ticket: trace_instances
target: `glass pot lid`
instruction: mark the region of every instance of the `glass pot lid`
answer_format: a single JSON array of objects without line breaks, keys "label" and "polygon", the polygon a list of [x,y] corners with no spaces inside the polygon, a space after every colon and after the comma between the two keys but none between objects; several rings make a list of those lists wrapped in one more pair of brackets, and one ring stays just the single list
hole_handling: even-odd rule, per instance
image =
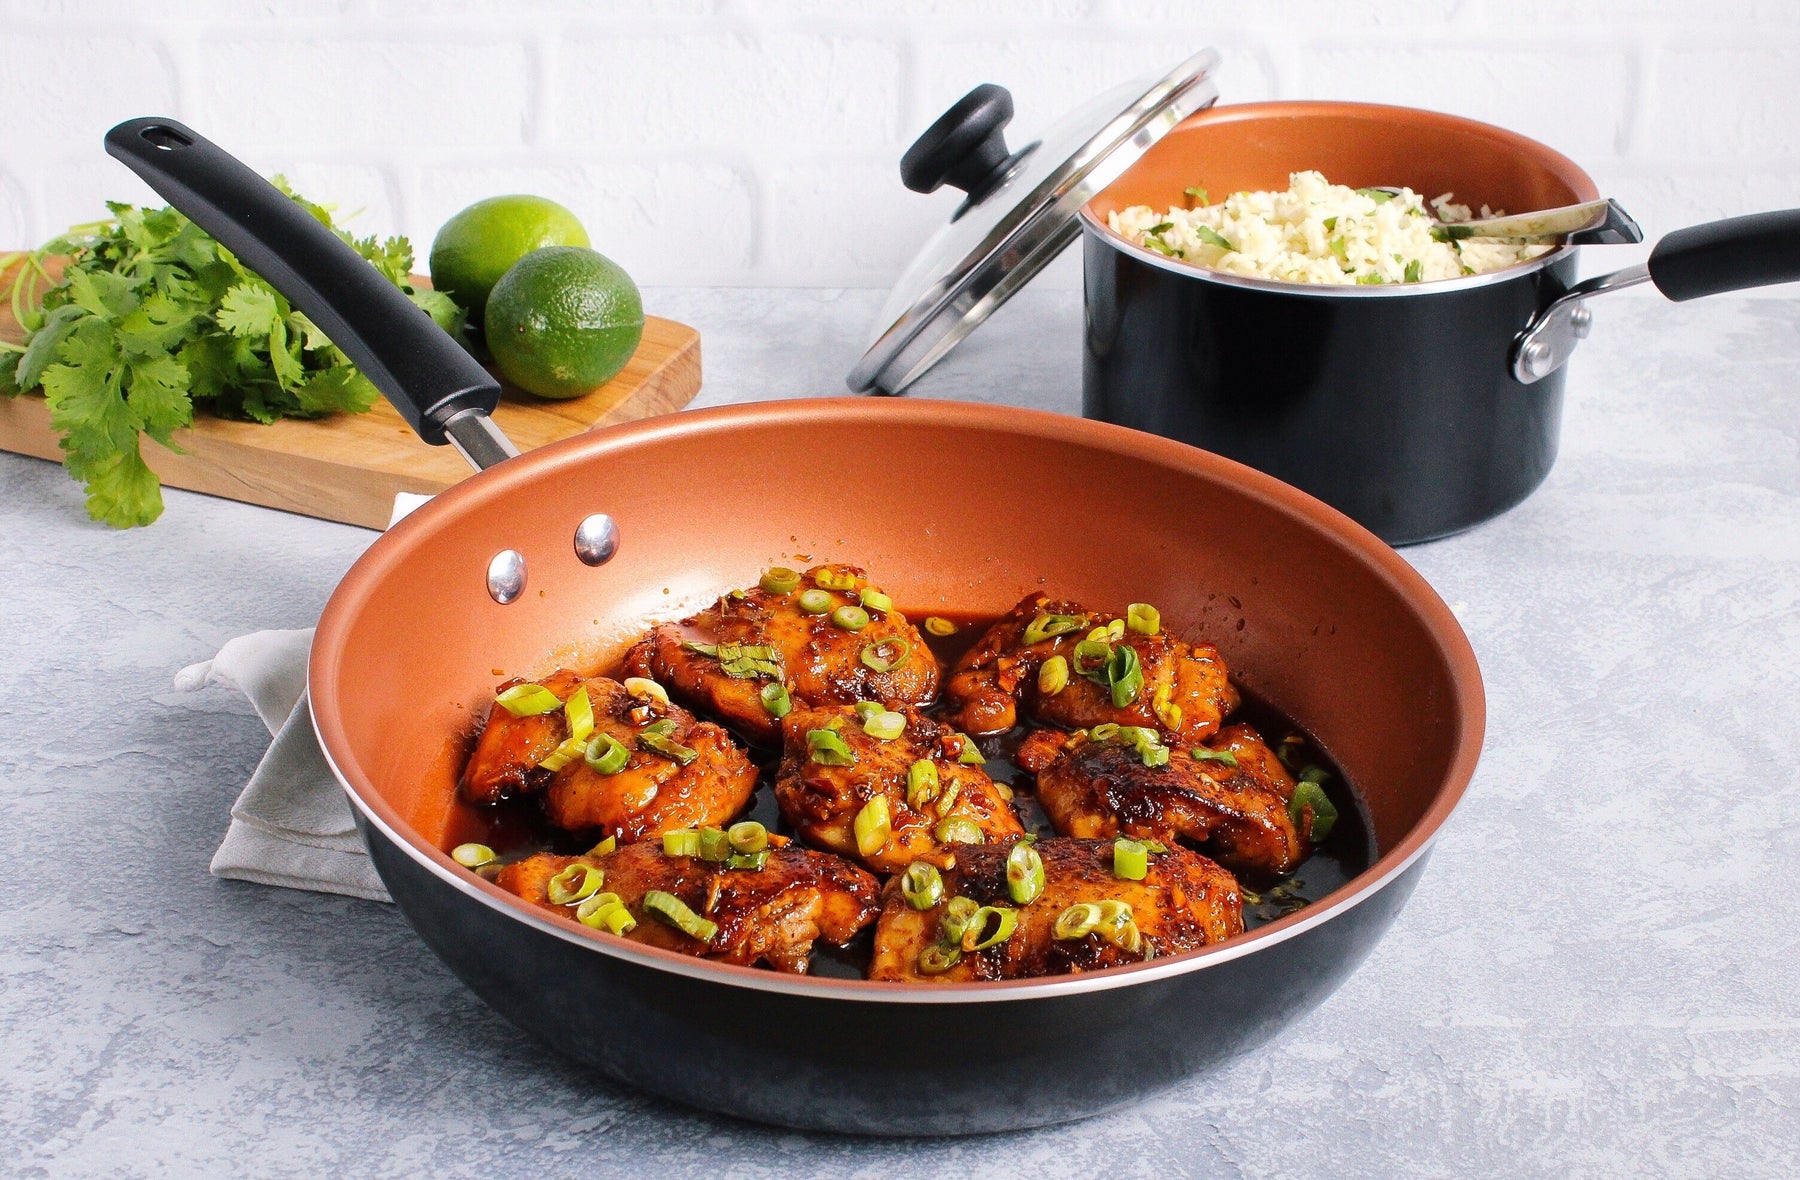
[{"label": "glass pot lid", "polygon": [[846,380],[852,390],[898,393],[924,373],[1077,237],[1079,210],[1181,121],[1216,102],[1218,53],[1208,48],[1148,85],[1142,79],[1107,91],[1066,116],[1041,139],[1009,154],[1002,133],[1014,113],[1010,93],[996,85],[978,86],[942,116],[908,149],[901,162],[902,181],[913,191],[932,192],[946,183],[969,193],[948,224],[933,236],[896,284],[878,320],[880,332]]}]

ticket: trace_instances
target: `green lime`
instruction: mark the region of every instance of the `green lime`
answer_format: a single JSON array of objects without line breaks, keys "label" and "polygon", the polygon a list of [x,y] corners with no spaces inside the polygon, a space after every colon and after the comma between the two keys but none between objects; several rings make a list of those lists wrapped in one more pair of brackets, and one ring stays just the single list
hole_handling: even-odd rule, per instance
[{"label": "green lime", "polygon": [[433,241],[429,263],[434,288],[444,292],[470,312],[471,323],[479,325],[491,289],[512,265],[530,252],[548,246],[589,246],[589,236],[573,213],[553,201],[531,195],[507,195],[484,199],[460,211],[442,226]]},{"label": "green lime", "polygon": [[493,287],[485,310],[484,335],[502,375],[522,390],[549,398],[574,398],[591,392],[621,370],[633,354],[643,333],[644,317],[639,289],[624,269],[597,252],[583,247],[550,247],[534,251],[517,261]]}]

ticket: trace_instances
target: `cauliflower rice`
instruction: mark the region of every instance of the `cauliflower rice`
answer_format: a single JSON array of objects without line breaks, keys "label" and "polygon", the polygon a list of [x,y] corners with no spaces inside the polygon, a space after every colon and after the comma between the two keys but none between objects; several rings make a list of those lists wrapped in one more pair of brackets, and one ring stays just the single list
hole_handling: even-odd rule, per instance
[{"label": "cauliflower rice", "polygon": [[[1450,279],[1506,268],[1548,252],[1553,247],[1469,240],[1445,242],[1435,239],[1422,196],[1406,188],[1395,195],[1331,184],[1316,170],[1291,173],[1288,191],[1235,192],[1219,204],[1208,204],[1204,189],[1186,190],[1198,207],[1157,213],[1147,206],[1134,206],[1109,214],[1109,227],[1139,246],[1213,270],[1263,279],[1314,284],[1392,284]],[[1439,221],[1449,223],[1471,219],[1470,207],[1454,204],[1448,192],[1430,201]],[[1481,207],[1480,216],[1501,216],[1504,212]]]}]

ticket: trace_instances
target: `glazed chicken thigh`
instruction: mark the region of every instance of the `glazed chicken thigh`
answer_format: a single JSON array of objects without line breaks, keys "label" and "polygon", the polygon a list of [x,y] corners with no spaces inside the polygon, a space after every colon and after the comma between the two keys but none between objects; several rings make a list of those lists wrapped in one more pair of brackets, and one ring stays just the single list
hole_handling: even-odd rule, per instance
[{"label": "glazed chicken thigh", "polygon": [[895,873],[920,857],[940,861],[965,844],[1010,839],[1025,832],[1006,797],[982,769],[973,740],[906,706],[895,711],[866,705],[794,710],[784,721],[784,753],[775,786],[776,799],[785,818],[808,843],[845,855],[880,873]]},{"label": "glazed chicken thigh", "polygon": [[[1080,973],[1139,962],[1216,943],[1243,931],[1242,900],[1233,875],[1201,855],[1179,847],[1148,856],[1142,879],[1124,879],[1117,874],[1114,841],[1052,838],[1028,846],[1042,863],[1042,893],[1023,906],[1014,897],[1007,867],[1017,845],[995,844],[957,850],[955,867],[942,873],[937,900],[921,908],[906,893],[913,882],[903,875],[890,881],[884,892],[869,979],[898,982],[964,982]],[[933,892],[913,890],[918,901],[927,901]],[[1010,932],[982,947],[1004,929],[1010,919]]]},{"label": "glazed chicken thigh", "polygon": [[1051,601],[1042,593],[1028,596],[989,629],[958,662],[946,682],[951,722],[974,734],[1002,732],[1017,724],[1019,707],[1044,724],[1070,730],[1106,723],[1156,728],[1188,742],[1204,741],[1237,705],[1238,698],[1216,649],[1209,644],[1184,642],[1145,617],[1128,626],[1127,620],[1065,601]]},{"label": "glazed chicken thigh", "polygon": [[773,746],[779,742],[782,716],[794,706],[848,704],[863,700],[922,706],[935,700],[941,670],[919,633],[857,566],[836,564],[815,567],[802,574],[783,569],[767,570],[759,586],[733,593],[680,623],[659,625],[625,657],[632,673],[660,680],[691,707],[716,715],[759,744]]},{"label": "glazed chicken thigh", "polygon": [[[765,964],[785,973],[806,974],[813,942],[819,938],[837,946],[848,942],[876,916],[879,885],[874,877],[836,857],[791,846],[771,850],[760,869],[734,869],[693,856],[669,856],[657,841],[621,846],[606,856],[571,857],[540,853],[504,866],[495,877],[496,885],[569,921],[582,921],[599,929],[609,929],[594,899],[606,906],[612,893],[634,923],[622,933],[631,940],[705,958],[743,965]],[[651,906],[653,892],[674,899],[686,912],[692,932],[679,927],[666,916],[671,908],[659,897],[660,910]],[[597,880],[569,867],[586,864],[599,873]],[[561,882],[562,902],[552,899],[553,882]]]},{"label": "glazed chicken thigh", "polygon": [[1191,841],[1229,868],[1273,877],[1293,871],[1311,852],[1288,810],[1296,782],[1254,728],[1244,723],[1223,728],[1207,746],[1173,745],[1154,758],[1120,740],[1094,741],[1088,735],[1038,731],[1020,747],[1020,767],[1037,773],[1037,798],[1058,834],[1083,838],[1126,836],[1172,843],[1179,839]]},{"label": "glazed chicken thigh", "polygon": [[[499,698],[492,706],[464,775],[461,792],[469,802],[488,804],[505,797],[542,791],[544,811],[554,825],[570,831],[600,829],[622,841],[634,841],[676,828],[724,824],[746,807],[755,788],[756,768],[722,727],[698,720],[686,710],[669,703],[659,686],[633,681],[630,686],[605,677],[586,677],[561,669],[538,682],[561,706],[517,716]],[[583,690],[592,712],[589,741],[572,743],[570,703]],[[564,751],[566,759],[557,756],[565,742],[583,747]],[[514,681],[501,686],[503,691],[526,683]]]}]

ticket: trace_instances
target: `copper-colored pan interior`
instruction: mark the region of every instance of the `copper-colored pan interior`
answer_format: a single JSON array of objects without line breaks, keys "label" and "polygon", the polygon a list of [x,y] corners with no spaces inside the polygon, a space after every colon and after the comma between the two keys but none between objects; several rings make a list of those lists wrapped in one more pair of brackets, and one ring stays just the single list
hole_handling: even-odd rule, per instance
[{"label": "copper-colored pan interior", "polygon": [[1189,206],[1184,187],[1203,187],[1214,202],[1235,191],[1286,190],[1290,172],[1315,169],[1333,183],[1354,187],[1405,185],[1429,198],[1451,191],[1460,202],[1520,212],[1561,206],[1599,197],[1593,181],[1573,161],[1542,144],[1504,129],[1451,115],[1402,107],[1334,102],[1274,102],[1215,107],[1191,117],[1164,138],[1087,206],[1087,213],[1104,226],[1109,212],[1140,203],[1159,209]]},{"label": "copper-colored pan interior", "polygon": [[[394,528],[352,569],[326,611],[315,642],[310,690],[319,728],[335,764],[380,817],[418,847],[437,848],[444,833],[465,735],[502,678],[612,658],[650,619],[672,618],[756,577],[766,565],[844,559],[867,565],[904,610],[999,612],[1035,588],[1118,609],[1138,599],[1159,605],[1166,625],[1217,644],[1241,679],[1313,732],[1365,793],[1381,852],[1403,858],[1446,816],[1472,771],[1482,732],[1482,692],[1472,654],[1448,610],[1399,557],[1344,517],[1271,478],[1180,444],[1081,419],[994,407],[910,400],[833,399],[688,413],[566,441],[463,483]],[[577,561],[570,542],[578,520],[599,510],[615,516],[623,543],[612,563],[592,569]],[[510,547],[526,555],[530,579],[522,600],[500,607],[483,588],[489,558]]]}]

